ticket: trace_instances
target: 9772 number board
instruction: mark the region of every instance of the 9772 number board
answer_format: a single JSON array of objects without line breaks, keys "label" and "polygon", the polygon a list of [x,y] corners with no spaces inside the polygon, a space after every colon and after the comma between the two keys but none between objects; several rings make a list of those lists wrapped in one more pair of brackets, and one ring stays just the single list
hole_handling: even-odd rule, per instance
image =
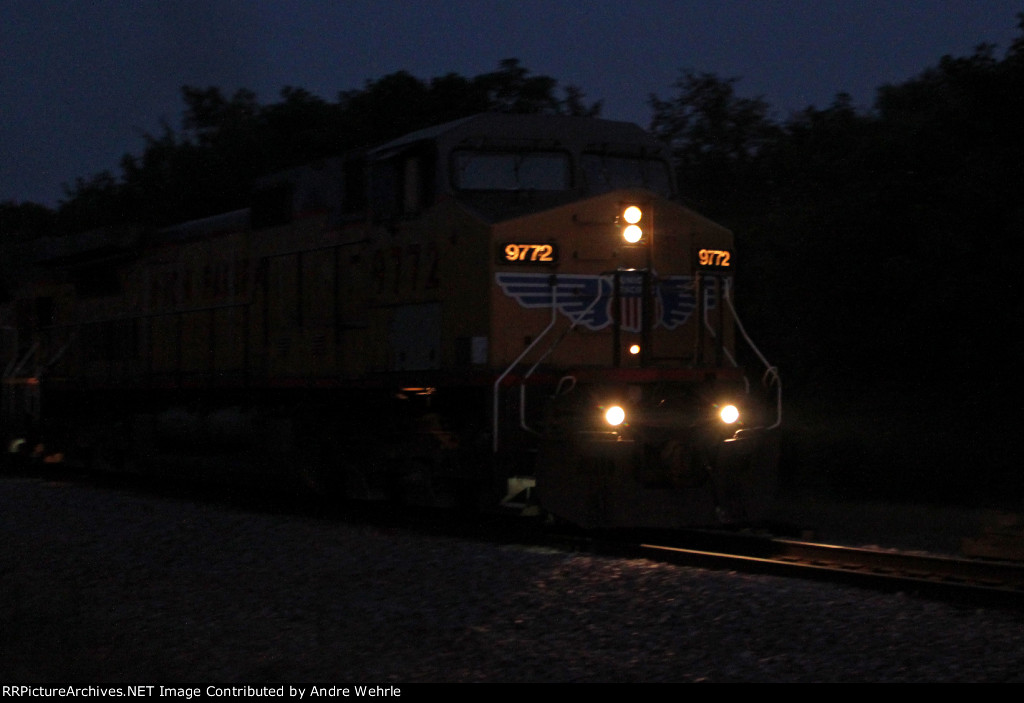
[{"label": "9772 number board", "polygon": [[552,243],[531,243],[509,242],[498,246],[498,260],[500,264],[517,265],[555,265],[558,261],[558,247]]},{"label": "9772 number board", "polygon": [[733,252],[728,249],[698,249],[696,260],[697,258],[698,269],[703,270],[730,271],[733,267]]}]

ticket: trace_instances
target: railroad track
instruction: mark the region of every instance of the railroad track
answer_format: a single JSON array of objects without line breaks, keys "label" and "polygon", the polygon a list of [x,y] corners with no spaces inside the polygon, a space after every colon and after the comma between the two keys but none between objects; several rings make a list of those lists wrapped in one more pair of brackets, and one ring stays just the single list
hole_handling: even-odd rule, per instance
[{"label": "railroad track", "polygon": [[739,536],[730,534],[687,532],[688,537],[668,544],[645,542],[596,547],[601,551],[683,565],[829,581],[894,592],[903,592],[973,605],[990,605],[1019,608],[1024,607],[1024,564],[842,546],[773,538]]}]

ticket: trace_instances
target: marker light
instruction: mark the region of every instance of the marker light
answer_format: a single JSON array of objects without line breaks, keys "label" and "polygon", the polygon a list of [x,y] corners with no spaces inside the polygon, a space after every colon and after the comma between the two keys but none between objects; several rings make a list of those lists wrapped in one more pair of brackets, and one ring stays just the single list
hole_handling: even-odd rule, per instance
[{"label": "marker light", "polygon": [[630,346],[628,351],[632,355],[636,355],[640,353],[640,345],[636,344],[634,344]]},{"label": "marker light", "polygon": [[733,405],[726,405],[720,409],[719,416],[722,421],[727,424],[734,424],[739,418],[739,411],[737,407]]},{"label": "marker light", "polygon": [[618,426],[622,424],[625,418],[625,411],[619,406],[611,406],[605,413],[605,421],[612,426]]}]

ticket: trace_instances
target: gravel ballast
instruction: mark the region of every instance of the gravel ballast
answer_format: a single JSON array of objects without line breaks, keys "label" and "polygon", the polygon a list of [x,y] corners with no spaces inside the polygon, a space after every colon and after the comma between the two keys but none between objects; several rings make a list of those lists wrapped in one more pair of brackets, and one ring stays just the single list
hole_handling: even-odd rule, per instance
[{"label": "gravel ballast", "polygon": [[964,607],[843,586],[441,538],[299,514],[248,510],[220,502],[203,502],[61,480],[0,476],[0,678],[4,683],[83,682],[351,683],[609,681],[1022,681],[1024,626],[1020,613]]}]

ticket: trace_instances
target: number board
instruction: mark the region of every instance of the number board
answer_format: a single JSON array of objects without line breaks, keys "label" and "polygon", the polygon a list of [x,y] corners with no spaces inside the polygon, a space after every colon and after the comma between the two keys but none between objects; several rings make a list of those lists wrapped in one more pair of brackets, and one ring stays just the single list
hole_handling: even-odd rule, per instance
[{"label": "number board", "polygon": [[499,245],[498,256],[499,263],[515,265],[555,265],[558,261],[558,247],[552,243],[525,243],[515,242]]},{"label": "number board", "polygon": [[704,270],[713,270],[728,271],[733,268],[733,251],[724,249],[701,249],[697,251],[697,260],[698,268]]}]

